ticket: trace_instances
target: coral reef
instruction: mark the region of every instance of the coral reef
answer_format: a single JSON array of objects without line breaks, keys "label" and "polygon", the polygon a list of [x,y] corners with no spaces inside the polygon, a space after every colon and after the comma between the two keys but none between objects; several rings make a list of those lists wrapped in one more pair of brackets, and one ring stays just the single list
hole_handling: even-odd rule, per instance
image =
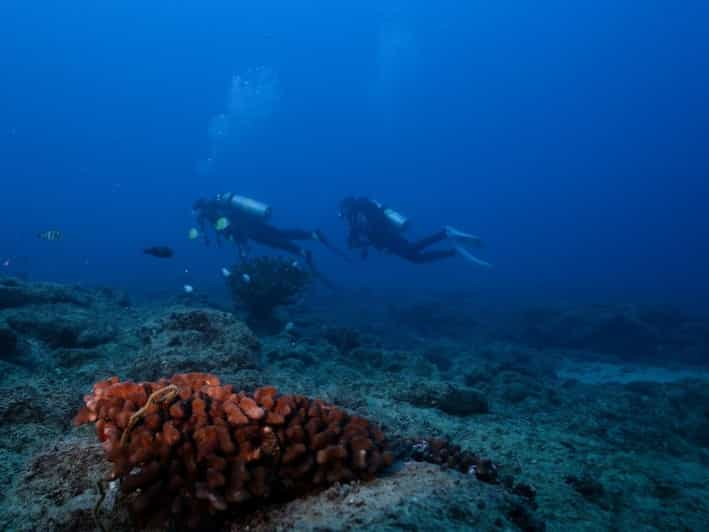
[{"label": "coral reef", "polygon": [[140,522],[177,520],[193,528],[210,519],[225,518],[230,510],[273,496],[292,497],[338,482],[371,479],[378,471],[391,463],[392,455],[386,450],[383,432],[363,418],[352,416],[334,406],[300,396],[280,396],[274,387],[261,387],[252,394],[235,393],[231,385],[222,385],[216,376],[200,373],[179,374],[156,382],[121,382],[116,377],[97,383],[85,400],[86,406],[76,415],[75,424],[94,423],[108,460],[113,463],[113,477],[121,479],[121,491],[132,496],[131,509]]},{"label": "coral reef", "polygon": [[287,260],[281,257],[259,257],[252,260],[245,260],[232,268],[232,275],[228,277],[228,285],[234,302],[243,305],[249,314],[249,322],[259,324],[267,323],[273,320],[273,312],[276,307],[288,305],[294,303],[296,298],[305,288],[311,279],[311,275],[292,260]]}]

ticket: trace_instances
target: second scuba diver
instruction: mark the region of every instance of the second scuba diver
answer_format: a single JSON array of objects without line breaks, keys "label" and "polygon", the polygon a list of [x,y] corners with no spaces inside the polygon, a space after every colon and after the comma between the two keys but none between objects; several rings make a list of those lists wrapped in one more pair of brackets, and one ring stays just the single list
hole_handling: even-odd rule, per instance
[{"label": "second scuba diver", "polygon": [[[448,226],[433,234],[415,242],[410,241],[401,234],[409,225],[408,220],[396,211],[368,198],[347,197],[340,203],[340,215],[349,226],[348,245],[350,249],[360,249],[362,258],[367,258],[369,246],[382,251],[394,254],[410,262],[419,264],[432,262],[456,256],[460,256],[470,262],[485,267],[490,267],[490,264],[472,255],[468,248],[483,246],[480,238],[463,232]],[[429,250],[427,248],[441,241],[448,241],[453,245],[449,249]]]}]

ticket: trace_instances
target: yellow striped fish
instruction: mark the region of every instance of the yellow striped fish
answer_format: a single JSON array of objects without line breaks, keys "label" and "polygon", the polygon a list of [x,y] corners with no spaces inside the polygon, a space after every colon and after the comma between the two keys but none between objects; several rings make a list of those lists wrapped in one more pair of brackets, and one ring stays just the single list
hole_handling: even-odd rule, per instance
[{"label": "yellow striped fish", "polygon": [[42,240],[51,241],[57,241],[62,239],[63,235],[61,231],[55,230],[47,230],[37,234],[37,237]]}]

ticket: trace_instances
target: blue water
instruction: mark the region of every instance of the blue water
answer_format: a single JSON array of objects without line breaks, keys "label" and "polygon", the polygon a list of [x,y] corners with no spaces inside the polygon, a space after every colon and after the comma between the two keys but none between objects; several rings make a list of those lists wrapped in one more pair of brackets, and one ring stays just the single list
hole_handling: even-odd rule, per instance
[{"label": "blue water", "polygon": [[[487,244],[481,255],[496,266],[487,272],[457,260],[422,267],[372,253],[368,261],[346,264],[314,246],[321,269],[342,285],[383,290],[397,287],[419,294],[466,289],[492,300],[527,298],[669,302],[705,311],[709,293],[706,203],[709,198],[709,3],[689,1],[672,6],[660,1],[528,2],[310,2],[84,1],[61,2],[6,0],[0,7],[0,223],[0,257],[33,278],[179,292],[186,277],[197,287],[219,283],[219,268],[234,261],[233,250],[206,248],[185,238],[192,223],[190,207],[194,198],[230,189],[272,204],[276,225],[321,228],[343,246],[346,231],[336,214],[338,201],[347,194],[371,195],[413,218],[412,236],[422,236],[448,223],[481,235]],[[233,75],[246,79],[259,68],[268,73],[266,111],[240,110],[255,113],[250,128],[236,129],[227,147],[209,136],[210,119],[227,110]],[[148,245],[172,245],[176,259],[162,262],[140,254]],[[38,241],[37,231],[62,230],[62,242]],[[216,149],[213,165],[205,170],[204,161]]]}]

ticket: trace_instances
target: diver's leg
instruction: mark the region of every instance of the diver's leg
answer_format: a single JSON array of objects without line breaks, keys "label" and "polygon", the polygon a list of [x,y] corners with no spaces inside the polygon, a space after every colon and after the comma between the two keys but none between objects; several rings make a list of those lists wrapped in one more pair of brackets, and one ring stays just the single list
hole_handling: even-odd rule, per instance
[{"label": "diver's leg", "polygon": [[278,232],[279,236],[285,239],[290,240],[318,240],[317,231],[309,231],[297,229],[282,229],[272,228]]},{"label": "diver's leg", "polygon": [[412,249],[415,251],[420,251],[427,247],[447,239],[448,235],[445,230],[441,230],[412,244]]},{"label": "diver's leg", "polygon": [[305,257],[307,256],[306,250],[286,239],[275,237],[272,235],[267,236],[265,235],[251,235],[251,239],[256,242],[265,246],[285,251],[294,255]]},{"label": "diver's leg", "polygon": [[347,254],[340,250],[329,241],[321,230],[310,231],[295,229],[290,230],[286,229],[282,229],[272,228],[273,231],[278,233],[279,237],[289,240],[301,241],[304,240],[312,240],[320,242],[324,246],[332,252],[344,259],[349,260]]},{"label": "diver's leg", "polygon": [[443,230],[447,238],[449,238],[458,244],[474,247],[482,247],[482,242],[479,237],[459,230],[450,226],[446,226]]},{"label": "diver's leg", "polygon": [[474,256],[470,252],[465,246],[459,244],[454,247],[456,253],[464,259],[469,262],[473,264],[487,268],[492,268],[491,264],[485,261]]},{"label": "diver's leg", "polygon": [[449,249],[445,250],[440,250],[425,252],[421,252],[415,251],[407,255],[402,257],[411,262],[418,264],[423,264],[446,259],[456,256],[459,253],[454,249]]}]

